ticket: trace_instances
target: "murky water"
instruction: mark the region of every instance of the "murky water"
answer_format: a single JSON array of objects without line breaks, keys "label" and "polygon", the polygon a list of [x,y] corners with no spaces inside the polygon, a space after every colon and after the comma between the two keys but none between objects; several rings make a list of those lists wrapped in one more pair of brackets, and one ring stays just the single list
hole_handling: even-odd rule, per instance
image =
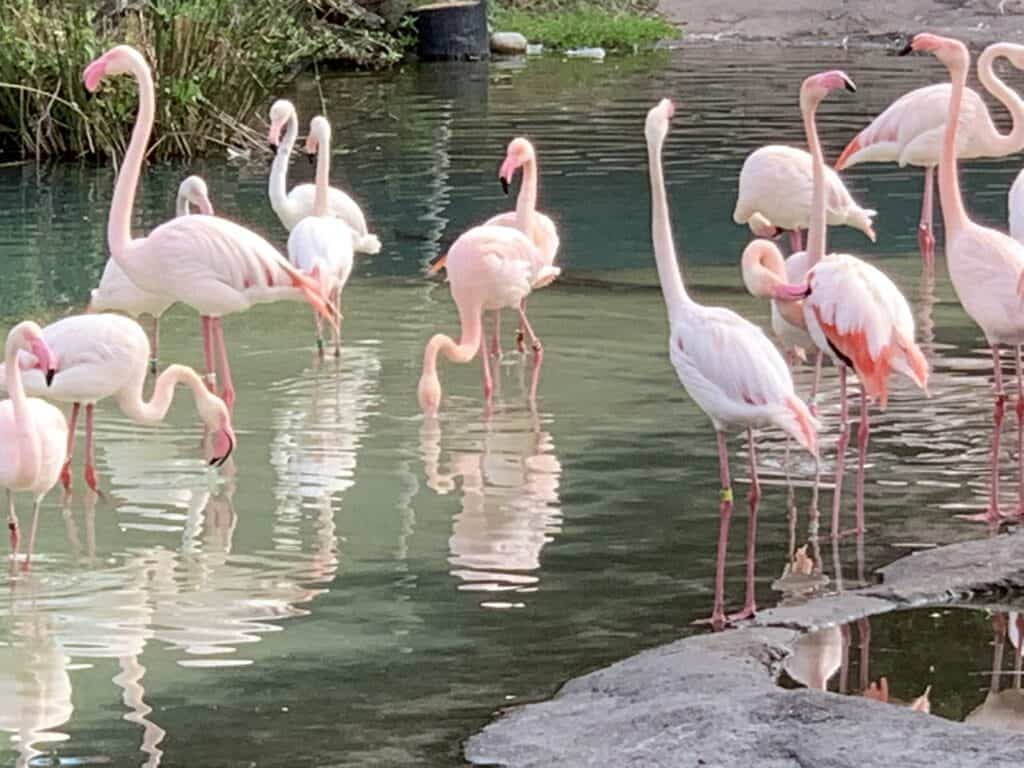
[{"label": "murky water", "polygon": [[[53,492],[45,505],[32,571],[0,584],[0,731],[0,760],[43,766],[63,761],[120,765],[459,765],[461,739],[503,705],[549,694],[567,677],[688,631],[710,608],[717,511],[716,453],[708,422],[681,391],[665,355],[666,323],[649,244],[643,115],[656,98],[668,93],[681,105],[667,149],[668,182],[685,270],[699,297],[766,322],[767,308],[744,294],[735,264],[748,232],[730,223],[737,175],[744,154],[766,141],[801,141],[795,92],[803,75],[842,65],[862,86],[857,96],[838,95],[823,106],[821,124],[829,155],[896,94],[941,75],[934,63],[822,50],[701,48],[600,64],[543,58],[521,67],[409,67],[392,73],[324,78],[322,88],[338,141],[334,180],[356,190],[386,248],[361,262],[344,295],[345,346],[340,360],[315,363],[309,314],[299,305],[266,306],[224,322],[239,394],[235,423],[241,442],[233,464],[218,475],[204,469],[191,407],[182,401],[164,428],[136,428],[105,403],[98,413],[98,461],[105,498],[85,498],[77,464],[75,494],[66,504]],[[880,210],[877,248],[853,232],[835,232],[833,243],[876,258],[913,300],[936,372],[930,401],[901,388],[874,423],[862,568],[852,539],[838,551],[845,587],[915,545],[983,535],[953,514],[984,504],[988,435],[988,358],[977,332],[956,303],[941,265],[935,286],[922,285],[914,235],[920,177],[893,167],[867,167],[849,175],[857,194]],[[506,356],[494,413],[481,410],[478,366],[444,367],[446,399],[440,424],[424,426],[414,400],[423,344],[434,330],[457,331],[446,287],[419,277],[421,267],[462,229],[510,206],[494,178],[506,142],[519,132],[534,138],[540,152],[543,206],[560,221],[565,278],[531,299],[531,317],[547,348],[536,412],[527,407],[519,356]],[[112,173],[106,167],[0,167],[0,289],[5,316],[48,318],[82,307],[101,270]],[[285,243],[264,196],[268,157],[148,169],[137,225],[147,228],[169,215],[176,182],[189,171],[205,175],[216,208]],[[795,538],[804,542],[810,467],[795,457],[786,488],[782,443],[773,435],[761,438],[766,490],[761,505],[758,596],[762,605],[781,599],[773,585],[788,561],[787,497],[799,513]],[[1001,221],[1016,161],[974,163],[965,174],[968,202],[986,220]],[[199,364],[198,324],[192,312],[176,307],[164,323],[162,358]],[[731,600],[741,600],[743,524],[737,521],[728,573]],[[835,378],[827,372],[823,415],[835,434]],[[308,81],[296,95],[305,116],[317,107],[317,89]],[[309,178],[312,170],[299,160],[292,179]]]}]

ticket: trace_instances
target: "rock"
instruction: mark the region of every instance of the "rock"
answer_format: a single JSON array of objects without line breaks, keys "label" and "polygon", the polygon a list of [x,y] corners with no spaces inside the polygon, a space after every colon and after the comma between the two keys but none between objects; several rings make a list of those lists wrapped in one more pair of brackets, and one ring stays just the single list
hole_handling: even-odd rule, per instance
[{"label": "rock", "polygon": [[517,32],[495,32],[491,35],[490,42],[490,49],[492,53],[500,55],[522,55],[527,52],[528,42],[525,36]]}]

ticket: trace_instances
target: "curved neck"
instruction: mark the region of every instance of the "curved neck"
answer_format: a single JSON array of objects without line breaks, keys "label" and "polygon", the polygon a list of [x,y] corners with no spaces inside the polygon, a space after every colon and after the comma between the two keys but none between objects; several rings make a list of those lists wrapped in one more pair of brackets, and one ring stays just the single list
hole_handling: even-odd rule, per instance
[{"label": "curved neck", "polygon": [[942,148],[940,153],[938,175],[941,208],[947,237],[953,232],[964,227],[969,219],[963,204],[959,186],[956,150],[956,139],[963,93],[966,82],[966,67],[950,67],[952,86]]},{"label": "curved neck", "polygon": [[184,191],[179,190],[176,200],[175,212],[177,217],[186,216],[190,214],[190,208],[188,196]]},{"label": "curved neck", "polygon": [[528,235],[532,239],[532,233],[533,215],[536,211],[537,195],[538,173],[536,158],[534,156],[522,166],[523,171],[522,184],[517,198],[516,211],[516,228]]},{"label": "curved neck", "polygon": [[146,149],[153,125],[155,110],[155,95],[151,71],[144,61],[132,59],[131,71],[138,83],[139,102],[137,115],[130,142],[117,178],[108,221],[108,245],[113,255],[123,253],[131,242],[130,228],[134,199]]},{"label": "curved neck", "polygon": [[284,139],[278,144],[269,179],[268,191],[272,207],[276,211],[289,205],[287,194],[287,172],[291,154],[297,137],[298,127],[298,117],[293,111],[288,120]]},{"label": "curved neck", "polygon": [[197,404],[209,395],[198,374],[191,368],[181,365],[170,365],[157,379],[149,402],[144,401],[142,395],[144,379],[140,377],[135,386],[131,387],[127,394],[119,399],[119,406],[128,417],[139,423],[146,424],[156,424],[163,420],[173,400],[175,387],[181,382],[190,388]]},{"label": "curved neck", "polygon": [[687,305],[693,303],[685,289],[678,263],[673,241],[661,160],[662,146],[662,138],[653,143],[648,142],[649,169],[651,192],[651,216],[652,238],[659,279],[670,322],[676,322]]},{"label": "curved neck", "polygon": [[825,256],[827,216],[825,196],[826,192],[825,167],[823,155],[816,127],[816,112],[817,104],[813,103],[803,110],[803,119],[808,146],[812,160],[812,200],[807,243],[808,269]]},{"label": "curved neck", "polygon": [[27,483],[38,470],[40,459],[40,446],[23,386],[17,348],[8,348],[5,355],[5,364],[6,386],[12,404],[17,432],[15,438],[18,456],[18,478]]},{"label": "curved neck", "polygon": [[466,363],[473,359],[480,347],[482,335],[482,311],[479,305],[468,305],[458,304],[461,329],[461,340],[457,343],[449,336],[442,334],[436,334],[429,341],[424,351],[423,376],[436,376],[438,355],[443,354],[448,360],[458,363]]},{"label": "curved neck", "polygon": [[1016,92],[1008,86],[994,73],[994,61],[1000,57],[1008,58],[1010,51],[1019,47],[1003,43],[997,43],[987,47],[980,56],[978,66],[979,79],[985,88],[1005,107],[1012,117],[1012,127],[1009,133],[1002,134],[992,125],[993,131],[986,136],[986,142],[991,156],[1004,156],[1018,152],[1024,145],[1024,102]]},{"label": "curved neck", "polygon": [[321,217],[328,215],[328,196],[330,165],[330,137],[326,135],[321,135],[318,141],[318,146],[313,215]]}]

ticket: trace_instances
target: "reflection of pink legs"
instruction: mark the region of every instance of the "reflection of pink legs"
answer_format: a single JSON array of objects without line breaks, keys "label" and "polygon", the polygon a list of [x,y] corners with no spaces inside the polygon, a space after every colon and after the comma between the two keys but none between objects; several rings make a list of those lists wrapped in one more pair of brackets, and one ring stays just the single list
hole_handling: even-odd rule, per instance
[{"label": "reflection of pink legs", "polygon": [[919,248],[923,264],[930,269],[934,263],[935,241],[933,232],[932,221],[934,205],[933,201],[934,179],[934,167],[926,167],[925,172],[925,179],[918,233]]},{"label": "reflection of pink legs", "polygon": [[85,413],[86,447],[86,456],[84,473],[86,482],[89,488],[98,493],[97,480],[97,474],[95,468],[94,443],[94,404],[86,404]]},{"label": "reflection of pink legs", "polygon": [[858,431],[858,464],[856,482],[856,525],[855,532],[862,534],[865,530],[864,506],[865,466],[869,434],[869,408],[866,393],[862,385],[861,390],[861,419]]},{"label": "reflection of pink legs", "polygon": [[223,334],[221,318],[212,318],[212,325],[213,341],[216,348],[219,368],[218,375],[222,382],[222,387],[221,397],[224,401],[229,411],[232,411],[235,400],[235,394]]},{"label": "reflection of pink legs", "polygon": [[868,618],[862,618],[857,621],[859,640],[859,645],[860,689],[862,693],[869,688],[870,682],[869,666],[871,633],[870,624]]},{"label": "reflection of pink legs", "polygon": [[749,506],[746,551],[746,572],[745,601],[742,610],[738,613],[729,616],[730,621],[752,617],[756,611],[755,592],[755,559],[757,514],[760,495],[760,487],[757,472],[756,446],[753,431],[748,428],[748,435],[750,462],[751,484],[748,499]]},{"label": "reflection of pink legs", "polygon": [[790,241],[790,252],[795,253],[803,250],[803,244],[802,231],[799,229],[795,229],[789,231]]},{"label": "reflection of pink legs", "polygon": [[80,409],[80,403],[73,403],[68,424],[68,438],[66,452],[66,459],[61,471],[60,480],[66,492],[70,491],[71,480],[70,469],[73,451],[75,434],[77,421]]},{"label": "reflection of pink legs", "polygon": [[841,496],[845,458],[845,452],[848,444],[849,434],[847,393],[847,367],[840,363],[839,370],[840,400],[840,430],[837,445],[833,502],[831,535],[835,539],[839,534]]},{"label": "reflection of pink legs", "polygon": [[723,628],[726,622],[724,611],[724,573],[729,527],[733,506],[731,482],[730,482],[726,436],[724,432],[717,432],[720,468],[721,491],[720,512],[720,528],[717,552],[714,602],[711,620],[712,626],[717,629]]}]

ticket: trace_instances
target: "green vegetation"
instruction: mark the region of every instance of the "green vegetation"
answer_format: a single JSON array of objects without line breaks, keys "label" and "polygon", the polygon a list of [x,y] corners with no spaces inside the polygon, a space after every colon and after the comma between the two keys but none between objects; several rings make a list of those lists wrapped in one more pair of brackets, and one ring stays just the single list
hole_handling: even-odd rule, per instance
[{"label": "green vegetation", "polygon": [[584,0],[566,3],[548,0],[505,0],[505,2],[491,4],[491,24],[495,30],[521,32],[532,43],[542,43],[548,47],[560,50],[598,45],[609,51],[632,52],[651,46],[661,39],[678,36],[678,28],[654,14],[652,6],[631,0],[598,4]]},{"label": "green vegetation", "polygon": [[213,145],[237,145],[260,138],[246,126],[266,100],[312,61],[339,60],[357,66],[378,66],[398,61],[408,40],[384,29],[380,20],[347,0],[122,0],[112,3],[84,3],[79,0],[0,0],[0,154],[24,157],[95,155],[115,156],[122,153],[136,109],[135,87],[129,83],[105,84],[102,97],[89,101],[81,85],[81,72],[92,59],[114,44],[128,42],[141,50],[152,64],[159,103],[151,155],[158,158],[199,154]]}]

